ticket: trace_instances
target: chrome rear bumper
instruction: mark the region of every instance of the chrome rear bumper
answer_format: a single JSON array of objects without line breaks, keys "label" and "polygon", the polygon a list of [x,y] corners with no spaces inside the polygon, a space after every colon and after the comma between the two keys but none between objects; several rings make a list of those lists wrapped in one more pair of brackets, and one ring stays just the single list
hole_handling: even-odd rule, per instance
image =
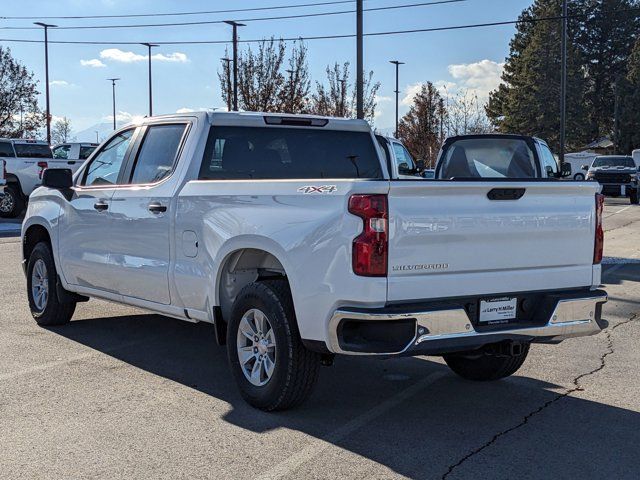
[{"label": "chrome rear bumper", "polygon": [[[329,323],[329,349],[334,353],[352,355],[421,355],[438,354],[477,348],[487,344],[508,340],[515,341],[545,343],[557,343],[567,338],[594,335],[606,328],[607,322],[600,319],[601,307],[608,299],[604,291],[594,291],[592,295],[576,298],[559,299],[545,322],[535,326],[520,326],[516,323],[489,330],[478,327],[463,308],[453,308],[397,313],[377,313],[373,311],[360,311],[348,309],[336,310]],[[375,322],[386,321],[389,329],[393,328],[394,320],[406,325],[409,320],[414,321],[415,327],[413,336],[403,348],[382,352],[373,350],[369,351],[361,345],[354,349],[343,341],[340,332],[341,325],[344,320],[354,322]]]}]

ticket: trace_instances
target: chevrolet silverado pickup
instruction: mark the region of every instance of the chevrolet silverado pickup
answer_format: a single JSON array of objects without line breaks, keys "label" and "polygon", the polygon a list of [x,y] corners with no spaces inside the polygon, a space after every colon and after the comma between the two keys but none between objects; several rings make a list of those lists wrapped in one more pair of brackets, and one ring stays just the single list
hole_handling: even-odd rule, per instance
[{"label": "chevrolet silverado pickup", "polygon": [[603,240],[601,197],[594,182],[561,182],[554,179],[502,179],[434,180],[394,178],[369,126],[365,121],[306,116],[215,112],[152,117],[116,131],[72,177],[69,169],[45,169],[42,186],[32,194],[22,228],[22,251],[29,307],[36,322],[44,327],[69,323],[77,303],[94,297],[135,306],[184,321],[212,323],[218,344],[226,344],[230,367],[242,395],[252,406],[269,411],[293,407],[309,396],[322,366],[331,364],[334,356],[442,356],[454,372],[467,379],[486,381],[510,376],[523,364],[532,342],[556,343],[568,338],[597,334],[607,325],[601,316],[606,294],[600,287]]},{"label": "chevrolet silverado pickup", "polygon": [[535,137],[510,134],[476,134],[447,137],[439,153],[436,165],[436,178],[442,179],[505,178],[528,179],[541,178],[558,179],[571,175],[571,165],[566,162],[560,169],[558,162],[545,141]]},{"label": "chevrolet silverado pickup", "polygon": [[6,167],[6,181],[5,194],[0,201],[0,217],[15,218],[22,213],[29,196],[36,187],[40,185],[42,173],[52,160],[52,153],[49,145],[45,142],[35,140],[13,139],[0,139],[0,158],[4,159]]}]

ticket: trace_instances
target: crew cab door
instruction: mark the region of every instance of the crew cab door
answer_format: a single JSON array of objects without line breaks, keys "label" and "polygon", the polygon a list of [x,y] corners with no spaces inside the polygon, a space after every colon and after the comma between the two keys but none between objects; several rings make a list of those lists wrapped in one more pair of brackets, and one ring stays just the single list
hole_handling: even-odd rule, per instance
[{"label": "crew cab door", "polygon": [[135,128],[117,132],[76,178],[73,194],[69,201],[64,203],[59,228],[60,233],[59,254],[62,272],[67,282],[71,284],[105,291],[114,292],[118,283],[111,259],[112,241],[112,215],[110,211],[112,196],[120,181],[132,144]]},{"label": "crew cab door", "polygon": [[190,123],[180,122],[164,122],[141,127],[134,153],[130,156],[124,175],[126,186],[115,191],[111,203],[112,224],[111,237],[111,259],[118,272],[118,294],[161,304],[170,304],[169,271],[171,256],[170,234],[172,227],[172,199],[179,180],[174,173],[181,147]]}]

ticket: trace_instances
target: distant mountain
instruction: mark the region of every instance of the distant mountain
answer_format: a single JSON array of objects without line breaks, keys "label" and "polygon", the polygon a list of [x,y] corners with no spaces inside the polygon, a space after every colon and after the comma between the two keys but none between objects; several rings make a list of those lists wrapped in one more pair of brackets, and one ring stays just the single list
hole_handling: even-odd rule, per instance
[{"label": "distant mountain", "polygon": [[[101,142],[109,136],[113,131],[113,124],[109,121],[104,123],[99,123],[77,132],[73,132],[72,135],[78,142],[96,142],[96,137],[98,138],[98,142]],[[117,122],[117,129],[126,124],[123,122]]]}]

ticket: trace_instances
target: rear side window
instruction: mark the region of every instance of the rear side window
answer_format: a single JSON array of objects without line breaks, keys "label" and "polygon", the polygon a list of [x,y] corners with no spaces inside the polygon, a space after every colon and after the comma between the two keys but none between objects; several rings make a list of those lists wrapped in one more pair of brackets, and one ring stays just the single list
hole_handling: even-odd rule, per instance
[{"label": "rear side window", "polygon": [[13,147],[12,147],[11,143],[7,142],[0,142],[0,158],[3,157],[14,157]]},{"label": "rear side window", "polygon": [[369,133],[316,129],[310,128],[244,127],[222,127],[213,126],[210,132],[199,176],[200,180],[229,179],[290,179],[333,178],[382,178],[381,166],[373,140]]},{"label": "rear side window", "polygon": [[174,125],[157,125],[148,127],[141,147],[135,163],[131,180],[131,184],[146,184],[158,182],[167,176],[172,172],[177,155],[186,126],[185,124],[178,124]]},{"label": "rear side window", "polygon": [[53,154],[55,159],[67,159],[69,158],[69,154],[71,147],[70,145],[62,145],[53,149]]},{"label": "rear side window", "polygon": [[394,142],[392,145],[395,153],[396,162],[399,174],[415,174],[415,164],[413,159],[410,154],[403,145]]},{"label": "rear side window", "polygon": [[438,177],[443,179],[462,178],[536,178],[536,162],[534,152],[526,141],[521,139],[489,137],[491,138],[477,138],[456,140],[446,145]]},{"label": "rear side window", "polygon": [[79,158],[80,160],[84,160],[88,158],[91,154],[97,147],[98,146],[81,146],[79,152]]},{"label": "rear side window", "polygon": [[16,143],[14,146],[17,156],[17,157],[32,158],[53,158],[52,152],[49,146],[45,144]]}]

